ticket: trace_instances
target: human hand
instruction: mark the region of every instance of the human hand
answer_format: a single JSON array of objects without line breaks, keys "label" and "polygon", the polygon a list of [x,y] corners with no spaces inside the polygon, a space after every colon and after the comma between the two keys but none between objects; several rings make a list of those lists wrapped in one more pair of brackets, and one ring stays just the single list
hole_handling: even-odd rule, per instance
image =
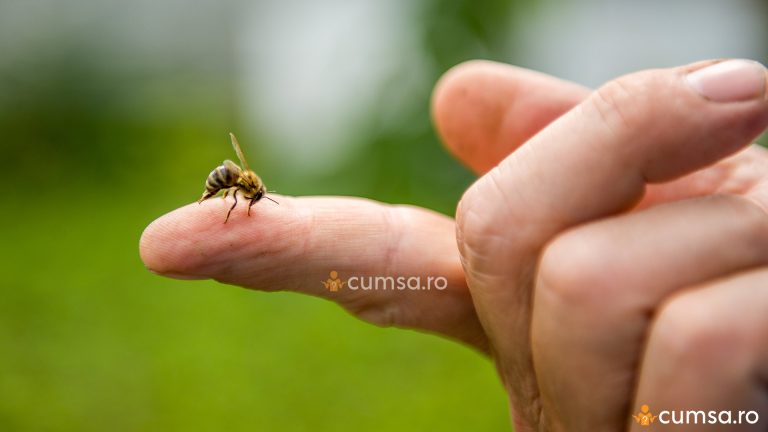
[{"label": "human hand", "polygon": [[[768,217],[768,155],[754,145],[729,158],[750,143],[768,124],[765,70],[744,62],[728,62],[702,72],[712,61],[678,68],[643,72],[621,78],[592,93],[582,92],[583,101],[517,149],[516,142],[505,140],[505,125],[525,121],[496,108],[504,96],[480,90],[477,81],[502,81],[502,77],[521,73],[508,67],[482,63],[459,67],[443,78],[435,94],[435,114],[440,133],[451,148],[482,176],[465,194],[457,212],[458,242],[469,287],[511,402],[517,430],[624,430],[632,407],[642,403],[665,409],[768,411],[766,387],[768,356]],[[498,133],[496,140],[484,141],[475,128],[460,127],[468,107],[474,107],[476,124]],[[710,81],[719,70],[720,82]]]},{"label": "human hand", "polygon": [[[487,340],[475,317],[452,243],[451,220],[411,207],[383,207],[377,204],[349,199],[321,198],[300,198],[287,216],[265,210],[258,223],[247,222],[236,231],[224,231],[217,221],[226,204],[209,203],[207,208],[185,207],[153,223],[142,238],[142,257],[150,268],[161,273],[174,273],[183,277],[211,277],[227,282],[269,290],[290,289],[331,298],[369,321],[433,331],[468,343],[484,350],[488,349]],[[455,69],[442,82],[435,96],[435,120],[449,148],[477,172],[483,173],[558,116],[575,105],[589,93],[586,89],[529,71],[481,62],[474,62]],[[710,193],[720,188],[724,192],[738,192],[739,182],[755,181],[754,191],[759,195],[760,167],[765,166],[765,156],[755,147],[707,169],[659,187],[650,187],[642,206]],[[324,278],[328,268],[349,269],[355,273],[390,274],[385,268],[394,269],[396,275],[449,275],[449,290],[438,293],[348,293],[332,296],[312,284],[318,280],[309,275],[319,271]],[[512,394],[513,410],[521,414],[520,406],[535,406],[536,398],[520,405],[525,399]],[[400,230],[393,226],[391,212],[399,213],[394,219],[407,221]],[[609,404],[599,408],[601,412],[624,413],[623,409],[611,410]],[[384,255],[394,262],[386,267],[378,263]],[[497,356],[503,376],[507,364],[503,357]],[[535,378],[528,394],[538,396]],[[520,393],[525,393],[524,385],[531,380],[520,380]],[[299,241],[303,232],[309,234],[306,244]],[[527,420],[518,414],[518,422],[523,426]],[[383,246],[371,250],[370,241]],[[581,399],[581,394],[570,394],[571,399]],[[336,243],[337,249],[322,246]],[[526,329],[530,322],[521,322]]]}]

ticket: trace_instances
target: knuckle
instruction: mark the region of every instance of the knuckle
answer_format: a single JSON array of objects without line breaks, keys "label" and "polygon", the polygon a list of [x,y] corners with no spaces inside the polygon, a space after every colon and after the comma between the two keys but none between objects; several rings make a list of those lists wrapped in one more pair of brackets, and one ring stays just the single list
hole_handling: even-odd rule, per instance
[{"label": "knuckle", "polygon": [[460,254],[466,268],[470,271],[477,272],[482,266],[483,262],[488,261],[492,255],[493,245],[500,238],[500,234],[491,222],[490,218],[477,211],[468,204],[466,199],[461,200],[457,214],[456,236],[458,241]]},{"label": "knuckle", "polygon": [[456,220],[457,238],[463,258],[470,264],[479,259],[484,259],[496,252],[504,241],[505,232],[502,228],[510,225],[497,223],[500,216],[498,212],[504,210],[496,207],[488,208],[484,204],[503,200],[503,193],[493,178],[495,171],[491,171],[467,190],[458,205]]},{"label": "knuckle", "polygon": [[740,246],[733,249],[733,253],[737,253],[749,262],[762,263],[768,260],[768,214],[759,202],[747,197],[722,194],[724,195],[714,195],[702,198],[703,202],[718,211],[718,217],[721,224],[727,221],[727,227],[722,230],[723,239],[727,238],[729,243]]},{"label": "knuckle", "polygon": [[611,246],[590,235],[586,228],[564,232],[546,246],[540,258],[538,274],[537,295],[542,295],[544,299],[577,308],[587,308],[603,305],[611,302],[611,295],[616,291],[615,267],[611,262]]},{"label": "knuckle", "polygon": [[645,127],[648,121],[648,117],[641,108],[646,105],[643,100],[648,92],[641,89],[642,85],[638,84],[636,79],[630,76],[617,79],[606,84],[593,93],[586,103],[586,108],[594,114],[612,131],[616,133],[626,130],[635,130]]},{"label": "knuckle", "polygon": [[456,216],[456,236],[461,257],[466,271],[476,278],[484,277],[493,278],[507,274],[510,260],[520,260],[525,251],[538,246],[538,231],[540,227],[526,210],[530,208],[523,195],[506,181],[508,168],[503,164],[494,168],[472,185],[465,193],[459,203]]},{"label": "knuckle", "polygon": [[458,203],[456,211],[456,234],[459,245],[465,244],[469,241],[473,241],[472,238],[474,234],[473,230],[476,230],[475,225],[479,222],[475,220],[475,215],[472,210],[473,188],[469,188],[462,196]]},{"label": "knuckle", "polygon": [[768,215],[765,210],[757,203],[747,198],[729,195],[724,195],[714,198],[728,203],[729,210],[733,212],[732,220],[737,222],[740,230],[747,238],[754,239],[760,245],[768,243]]},{"label": "knuckle", "polygon": [[716,367],[724,360],[723,356],[731,356],[743,347],[739,346],[739,339],[733,337],[728,327],[723,325],[717,305],[698,297],[695,292],[678,294],[663,305],[659,310],[650,332],[649,345],[653,345],[654,349],[663,354],[668,361],[675,365],[685,365],[689,367],[704,367],[709,366]]}]

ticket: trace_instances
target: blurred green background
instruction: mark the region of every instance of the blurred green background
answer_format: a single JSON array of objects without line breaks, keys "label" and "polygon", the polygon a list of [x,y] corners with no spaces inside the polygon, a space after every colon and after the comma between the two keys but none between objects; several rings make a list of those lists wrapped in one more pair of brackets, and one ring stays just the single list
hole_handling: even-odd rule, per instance
[{"label": "blurred green background", "polygon": [[766,58],[766,7],[759,1],[680,2],[676,7],[657,2],[457,1],[299,1],[277,2],[146,0],[130,2],[0,0],[0,140],[5,187],[2,201],[0,267],[0,431],[93,431],[510,430],[505,396],[490,362],[466,348],[431,336],[362,324],[329,303],[286,293],[266,294],[213,283],[168,280],[146,272],[138,256],[138,239],[144,227],[160,214],[199,198],[206,174],[223,159],[233,157],[226,133],[236,131],[256,171],[279,193],[353,195],[389,202],[418,204],[449,214],[473,177],[442,151],[429,122],[429,94],[434,83],[447,68],[467,59],[484,58],[520,64],[592,85],[631,70],[723,56]]}]

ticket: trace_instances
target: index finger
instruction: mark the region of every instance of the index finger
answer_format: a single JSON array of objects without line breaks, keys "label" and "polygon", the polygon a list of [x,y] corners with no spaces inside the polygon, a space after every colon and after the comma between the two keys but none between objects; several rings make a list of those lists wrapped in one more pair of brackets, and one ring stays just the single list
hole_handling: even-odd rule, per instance
[{"label": "index finger", "polygon": [[[405,327],[439,333],[485,350],[485,337],[480,327],[467,289],[454,240],[454,223],[451,218],[422,208],[388,205],[364,199],[339,197],[291,197],[273,195],[280,205],[264,202],[253,207],[248,218],[244,204],[234,210],[227,224],[223,223],[233,199],[215,199],[177,209],[156,220],[145,229],[140,242],[141,257],[147,267],[158,274],[185,279],[213,279],[226,283],[267,291],[287,290],[321,297],[332,300],[359,317],[375,324]],[[338,278],[346,280],[350,277],[418,278],[422,288],[437,278],[445,278],[445,289],[430,285],[429,289],[342,289],[331,291],[322,284],[334,270]]]}]

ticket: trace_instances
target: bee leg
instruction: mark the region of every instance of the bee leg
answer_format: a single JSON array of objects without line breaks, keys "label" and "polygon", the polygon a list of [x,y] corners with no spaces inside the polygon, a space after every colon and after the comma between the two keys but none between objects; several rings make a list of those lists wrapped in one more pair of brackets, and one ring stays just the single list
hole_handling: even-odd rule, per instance
[{"label": "bee leg", "polygon": [[227,197],[229,193],[229,189],[228,189],[224,191],[223,198],[226,198]]},{"label": "bee leg", "polygon": [[231,207],[228,212],[224,223],[227,223],[231,213],[236,206],[237,204],[237,190],[235,190],[233,194],[234,199],[234,203]]}]

